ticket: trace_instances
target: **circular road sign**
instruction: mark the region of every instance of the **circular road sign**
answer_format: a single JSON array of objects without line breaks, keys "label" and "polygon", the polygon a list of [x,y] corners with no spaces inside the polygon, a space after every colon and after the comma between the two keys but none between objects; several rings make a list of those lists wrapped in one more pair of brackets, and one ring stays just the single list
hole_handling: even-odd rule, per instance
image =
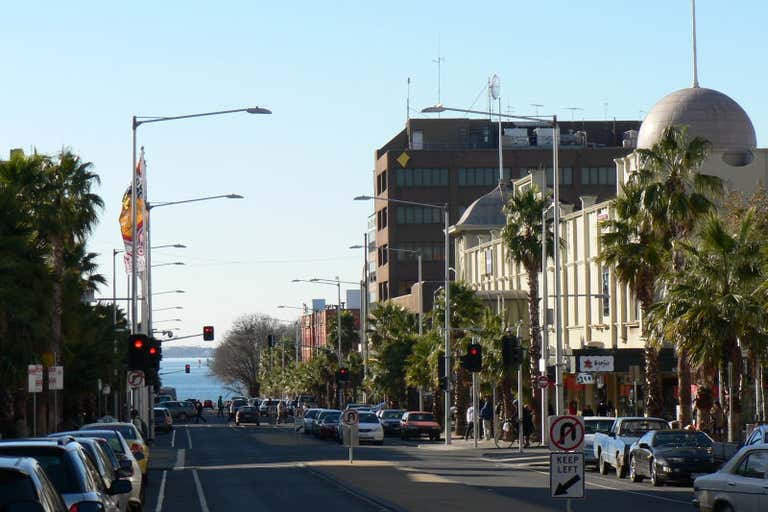
[{"label": "circular road sign", "polygon": [[350,426],[357,425],[359,422],[359,416],[358,411],[352,409],[344,411],[342,415],[342,420],[345,425]]},{"label": "circular road sign", "polygon": [[143,386],[144,382],[144,373],[141,371],[129,371],[128,374],[128,385],[131,387],[139,387]]},{"label": "circular road sign", "polygon": [[545,375],[541,375],[537,377],[537,385],[541,388],[543,389],[549,386],[549,378]]},{"label": "circular road sign", "polygon": [[552,417],[549,431],[550,445],[553,449],[564,451],[572,451],[577,450],[583,445],[585,432],[583,422],[578,416],[565,416]]}]

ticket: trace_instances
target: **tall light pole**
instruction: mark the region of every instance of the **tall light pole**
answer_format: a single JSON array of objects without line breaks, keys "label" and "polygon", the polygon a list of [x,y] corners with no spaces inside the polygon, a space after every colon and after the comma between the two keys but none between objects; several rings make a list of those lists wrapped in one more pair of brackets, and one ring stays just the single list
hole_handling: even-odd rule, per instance
[{"label": "tall light pole", "polygon": [[[296,325],[296,353],[295,355],[297,364],[300,360],[300,347],[301,339],[300,320],[297,320]],[[305,315],[307,312],[307,308],[306,304],[302,304],[302,307],[283,305],[276,306],[280,309],[296,309],[301,310]]]},{"label": "tall light pole", "polygon": [[354,198],[354,200],[380,200],[394,203],[433,208],[442,210],[444,215],[444,253],[445,309],[444,327],[445,345],[445,372],[447,384],[444,396],[445,404],[444,418],[445,426],[445,444],[450,446],[451,442],[450,408],[451,376],[451,345],[450,341],[451,337],[450,320],[450,293],[449,258],[450,254],[449,231],[449,206],[447,203],[443,205],[439,205],[402,200],[379,196],[375,196],[361,195]]},{"label": "tall light pole", "polygon": [[[363,275],[362,297],[361,306],[361,343],[363,355],[363,379],[366,380],[368,375],[368,340],[367,331],[369,311],[369,276],[368,247],[369,243],[368,238],[367,230],[364,234],[364,245],[353,245],[348,248],[353,249],[363,249],[364,262]],[[364,386],[364,402],[367,402],[367,393]]]},{"label": "tall light pole", "polygon": [[[211,116],[245,112],[251,114],[271,114],[270,109],[254,107],[175,116],[133,116],[131,125],[132,131],[131,208],[131,255],[132,291],[131,312],[132,318],[131,333],[137,333],[137,287],[138,283],[137,262],[137,174],[137,128],[144,124]],[[148,198],[147,190],[143,190],[142,193],[145,203]],[[149,240],[145,246],[149,247]]]},{"label": "tall light pole", "polygon": [[[560,216],[559,207],[553,209],[553,221],[555,236],[555,241],[553,249],[555,298],[554,309],[556,364],[556,415],[564,414],[563,399],[563,382],[562,378],[563,366],[563,351],[562,328],[560,320],[561,312],[560,259],[559,236]],[[497,115],[506,118],[538,122],[552,127],[553,191],[553,205],[559,205],[559,123],[556,115],[546,116],[521,116],[472,110],[452,108],[439,104],[434,106],[422,109],[421,113],[441,113],[446,111],[485,115]],[[546,175],[544,185],[546,188]]]}]

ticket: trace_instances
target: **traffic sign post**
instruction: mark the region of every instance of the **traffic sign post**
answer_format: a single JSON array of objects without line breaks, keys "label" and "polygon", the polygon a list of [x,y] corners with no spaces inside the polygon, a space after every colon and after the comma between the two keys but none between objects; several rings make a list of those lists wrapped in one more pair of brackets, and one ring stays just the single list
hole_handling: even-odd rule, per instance
[{"label": "traffic sign post", "polygon": [[583,453],[579,452],[571,453],[550,453],[550,497],[558,499],[584,498],[584,466]]},{"label": "traffic sign post", "polygon": [[43,391],[43,364],[34,364],[32,365],[28,365],[28,392],[33,393],[33,435],[37,436],[36,399],[36,395]]},{"label": "traffic sign post", "polygon": [[359,415],[358,411],[351,409],[343,412],[342,415],[342,422],[344,426],[342,432],[345,438],[345,443],[348,444],[349,450],[349,460],[350,464],[353,463],[353,446],[359,446],[359,437],[358,433]]},{"label": "traffic sign post", "polygon": [[539,387],[539,388],[544,389],[548,387],[550,382],[548,377],[545,375],[541,375],[537,377],[536,382]]},{"label": "traffic sign post", "polygon": [[585,431],[583,419],[577,416],[566,415],[564,416],[550,416],[547,436],[550,449],[550,496],[557,499],[566,498],[566,510],[571,511],[571,498],[584,498],[584,456],[581,450],[584,442]]},{"label": "traffic sign post", "polygon": [[144,386],[144,372],[136,370],[137,371],[129,371],[127,375],[127,382],[129,387],[134,388],[138,388]]}]

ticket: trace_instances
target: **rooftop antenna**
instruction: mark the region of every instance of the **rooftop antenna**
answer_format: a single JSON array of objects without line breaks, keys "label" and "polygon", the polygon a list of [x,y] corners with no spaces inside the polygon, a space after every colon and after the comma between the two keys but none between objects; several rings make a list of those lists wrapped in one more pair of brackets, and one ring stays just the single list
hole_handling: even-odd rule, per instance
[{"label": "rooftop antenna", "polygon": [[441,102],[441,63],[446,60],[441,56],[441,46],[440,35],[438,38],[438,58],[431,61],[437,64],[438,74],[438,83],[437,94],[438,98],[437,105],[443,104]]},{"label": "rooftop antenna", "polygon": [[501,108],[500,83],[500,78],[495,74],[489,79],[489,103],[491,103],[491,99],[498,100],[498,145],[499,167],[499,185],[503,184],[504,179],[503,168],[502,133]]},{"label": "rooftop antenna", "polygon": [[577,107],[567,107],[566,109],[571,111],[571,120],[573,123],[574,119],[576,110],[577,111],[583,111],[583,108]]},{"label": "rooftop antenna", "polygon": [[608,102],[606,101],[603,102],[604,112],[604,119],[607,120],[608,120]]},{"label": "rooftop antenna", "polygon": [[535,111],[535,116],[538,117],[539,115],[539,109],[545,105],[541,104],[528,104],[532,107],[534,107]]},{"label": "rooftop antenna", "polygon": [[407,79],[407,92],[406,113],[406,119],[409,120],[410,118],[410,89],[411,79],[409,76]]},{"label": "rooftop antenna", "polygon": [[693,88],[698,88],[699,86],[698,78],[697,61],[697,48],[696,25],[696,13],[695,0],[692,0],[692,29],[693,51]]}]

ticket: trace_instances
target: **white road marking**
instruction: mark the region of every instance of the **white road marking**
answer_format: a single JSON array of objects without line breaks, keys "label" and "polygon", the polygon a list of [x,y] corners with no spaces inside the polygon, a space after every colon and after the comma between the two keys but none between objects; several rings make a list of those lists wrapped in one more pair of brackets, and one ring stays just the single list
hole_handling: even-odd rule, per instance
[{"label": "white road marking", "polygon": [[172,432],[172,434],[170,446],[172,448],[174,448],[175,442],[176,430],[175,428]]},{"label": "white road marking", "polygon": [[187,437],[188,443],[188,447],[191,451],[192,447],[192,443],[190,431],[189,429],[185,429]]},{"label": "white road marking", "polygon": [[193,470],[193,476],[197,490],[201,508],[201,512],[209,512],[209,511],[200,481],[197,470]]},{"label": "white road marking", "polygon": [[164,470],[162,474],[161,484],[160,484],[156,507],[155,508],[155,512],[161,512],[164,499],[164,495],[165,487],[166,483],[167,471]]},{"label": "white road marking", "polygon": [[185,449],[178,449],[177,452],[177,457],[176,462],[174,465],[174,470],[178,470],[184,468],[185,460]]}]

